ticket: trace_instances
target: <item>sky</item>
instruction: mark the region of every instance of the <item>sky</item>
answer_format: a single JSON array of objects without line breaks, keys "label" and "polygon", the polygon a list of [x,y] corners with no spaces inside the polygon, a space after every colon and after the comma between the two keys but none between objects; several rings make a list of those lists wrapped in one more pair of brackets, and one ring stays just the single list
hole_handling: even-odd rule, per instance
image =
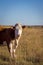
[{"label": "sky", "polygon": [[20,23],[24,25],[43,25],[43,0],[0,0],[0,25],[15,25],[16,23]]}]

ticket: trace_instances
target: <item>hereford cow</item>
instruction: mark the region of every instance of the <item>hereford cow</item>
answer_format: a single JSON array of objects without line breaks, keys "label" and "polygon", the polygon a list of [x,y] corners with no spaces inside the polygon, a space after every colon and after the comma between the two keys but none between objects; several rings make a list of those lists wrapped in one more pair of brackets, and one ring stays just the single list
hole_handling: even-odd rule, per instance
[{"label": "hereford cow", "polygon": [[17,23],[17,24],[14,25],[16,26],[11,29],[11,28],[2,29],[4,30],[0,31],[0,44],[3,44],[4,41],[6,41],[8,49],[11,55],[11,57],[15,57],[15,51],[18,46],[18,43],[22,33],[22,26],[21,25]]}]

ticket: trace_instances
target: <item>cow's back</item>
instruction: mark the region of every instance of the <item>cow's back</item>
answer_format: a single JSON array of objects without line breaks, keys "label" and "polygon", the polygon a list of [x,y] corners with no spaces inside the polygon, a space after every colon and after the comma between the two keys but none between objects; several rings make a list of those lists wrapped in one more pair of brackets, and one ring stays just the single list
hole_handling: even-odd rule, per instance
[{"label": "cow's back", "polygon": [[2,29],[4,30],[0,31],[0,44],[1,44],[5,41],[8,43],[13,39],[15,38],[15,34],[13,29],[9,28],[5,28],[7,29]]}]

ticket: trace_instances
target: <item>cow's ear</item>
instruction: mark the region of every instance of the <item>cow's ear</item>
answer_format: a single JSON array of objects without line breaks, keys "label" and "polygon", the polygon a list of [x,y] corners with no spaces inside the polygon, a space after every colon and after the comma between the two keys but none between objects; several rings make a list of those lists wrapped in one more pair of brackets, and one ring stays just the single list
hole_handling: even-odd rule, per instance
[{"label": "cow's ear", "polygon": [[22,27],[23,29],[27,27],[25,26],[24,24]]},{"label": "cow's ear", "polygon": [[15,29],[15,26],[13,26],[13,29]]}]

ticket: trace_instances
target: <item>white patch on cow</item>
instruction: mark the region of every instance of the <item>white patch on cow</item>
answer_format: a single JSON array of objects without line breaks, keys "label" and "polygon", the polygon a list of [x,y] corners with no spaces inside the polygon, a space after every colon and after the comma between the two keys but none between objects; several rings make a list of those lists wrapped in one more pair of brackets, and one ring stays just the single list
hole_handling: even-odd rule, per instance
[{"label": "white patch on cow", "polygon": [[16,39],[15,41],[16,47],[17,49],[18,46],[18,42],[20,41]]},{"label": "white patch on cow", "polygon": [[15,50],[14,48],[14,52],[15,54]]},{"label": "white patch on cow", "polygon": [[13,56],[16,57],[15,51],[17,50],[15,49],[13,50],[14,52]]},{"label": "white patch on cow", "polygon": [[10,53],[12,58],[13,56],[13,47],[12,49],[13,46],[11,42],[10,44]]}]

